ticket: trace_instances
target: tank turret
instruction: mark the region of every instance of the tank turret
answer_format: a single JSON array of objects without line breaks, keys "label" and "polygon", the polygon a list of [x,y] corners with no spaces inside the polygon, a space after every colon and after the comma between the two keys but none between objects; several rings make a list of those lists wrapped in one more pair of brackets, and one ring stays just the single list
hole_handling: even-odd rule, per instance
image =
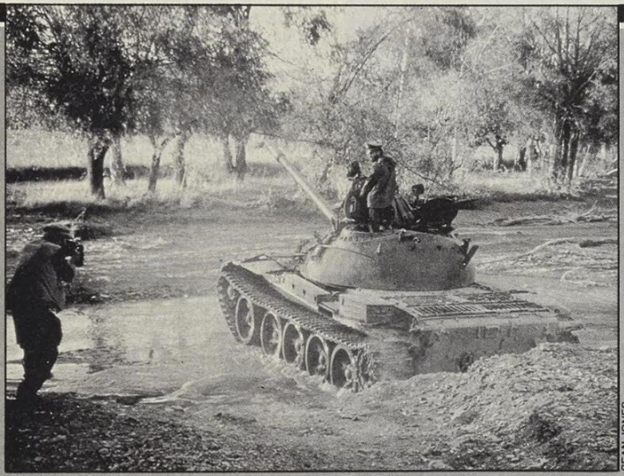
[{"label": "tank turret", "polygon": [[474,282],[475,271],[471,260],[477,248],[469,246],[468,241],[461,241],[452,234],[434,234],[402,229],[393,229],[381,232],[362,231],[362,227],[348,222],[341,222],[326,203],[294,168],[283,155],[277,155],[277,159],[328,219],[335,231],[311,249],[299,271],[306,278],[321,284],[337,287],[388,290],[420,291],[443,290],[468,286]]}]

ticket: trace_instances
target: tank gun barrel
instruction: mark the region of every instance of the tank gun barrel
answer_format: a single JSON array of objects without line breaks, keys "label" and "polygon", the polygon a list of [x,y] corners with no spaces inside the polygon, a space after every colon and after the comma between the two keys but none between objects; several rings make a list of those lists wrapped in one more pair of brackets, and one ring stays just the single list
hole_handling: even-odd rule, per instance
[{"label": "tank gun barrel", "polygon": [[306,181],[294,168],[290,162],[286,158],[283,153],[276,153],[271,149],[269,148],[275,157],[278,163],[283,166],[286,171],[292,176],[295,181],[313,201],[317,207],[327,218],[335,227],[338,222],[338,218],[331,208],[326,202]]}]

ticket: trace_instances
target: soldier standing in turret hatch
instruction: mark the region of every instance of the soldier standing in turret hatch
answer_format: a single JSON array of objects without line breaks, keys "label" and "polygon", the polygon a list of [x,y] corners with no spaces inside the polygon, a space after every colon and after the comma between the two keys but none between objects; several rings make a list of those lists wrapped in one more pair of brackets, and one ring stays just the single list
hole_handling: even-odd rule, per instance
[{"label": "soldier standing in turret hatch", "polygon": [[346,218],[359,225],[364,225],[368,223],[368,210],[365,196],[361,196],[361,192],[362,188],[367,181],[367,177],[362,174],[361,168],[359,162],[353,161],[349,166],[347,173],[347,177],[351,182],[351,187],[342,205]]},{"label": "soldier standing in turret hatch", "polygon": [[396,173],[396,162],[391,158],[384,155],[381,144],[377,142],[366,143],[367,152],[373,163],[373,172],[364,185],[361,191],[361,196],[366,198],[370,221],[374,231],[381,231],[390,227],[394,220],[394,209],[392,205],[397,190]]}]

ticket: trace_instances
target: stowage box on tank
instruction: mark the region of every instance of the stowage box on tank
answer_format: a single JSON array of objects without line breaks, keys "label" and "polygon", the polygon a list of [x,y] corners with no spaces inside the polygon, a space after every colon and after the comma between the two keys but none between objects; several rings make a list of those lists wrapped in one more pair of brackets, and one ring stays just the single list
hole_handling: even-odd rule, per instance
[{"label": "stowage box on tank", "polygon": [[285,167],[334,225],[334,230],[311,247],[305,255],[279,259],[264,255],[224,264],[218,284],[219,300],[227,323],[237,340],[246,345],[258,345],[265,355],[277,357],[313,375],[320,376],[335,385],[357,391],[383,379],[404,379],[419,373],[446,371],[464,371],[478,358],[489,355],[524,352],[545,341],[575,341],[570,318],[557,312],[518,298],[512,293],[499,291],[476,283],[473,257],[477,248],[445,228],[441,231],[389,230],[378,232],[365,231],[353,224],[340,224],[330,209],[283,157],[277,159]]}]

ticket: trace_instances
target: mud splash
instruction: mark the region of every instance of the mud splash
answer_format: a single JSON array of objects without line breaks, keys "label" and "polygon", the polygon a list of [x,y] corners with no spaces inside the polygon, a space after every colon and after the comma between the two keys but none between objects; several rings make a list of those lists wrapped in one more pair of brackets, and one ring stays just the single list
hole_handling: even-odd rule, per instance
[{"label": "mud splash", "polygon": [[[134,396],[145,398],[145,403],[153,404],[184,400],[188,401],[223,400],[231,404],[237,400],[248,401],[259,398],[263,394],[281,394],[285,399],[295,393],[305,394],[320,388],[317,381],[274,360],[262,357],[256,348],[246,348],[236,343],[220,314],[219,306],[215,298],[184,298],[179,299],[148,301],[115,305],[94,306],[68,310],[60,314],[63,324],[64,336],[53,378],[46,383],[43,391],[78,393],[87,396]],[[9,386],[14,386],[21,377],[21,351],[15,343],[13,327],[9,324],[7,378]]]}]

